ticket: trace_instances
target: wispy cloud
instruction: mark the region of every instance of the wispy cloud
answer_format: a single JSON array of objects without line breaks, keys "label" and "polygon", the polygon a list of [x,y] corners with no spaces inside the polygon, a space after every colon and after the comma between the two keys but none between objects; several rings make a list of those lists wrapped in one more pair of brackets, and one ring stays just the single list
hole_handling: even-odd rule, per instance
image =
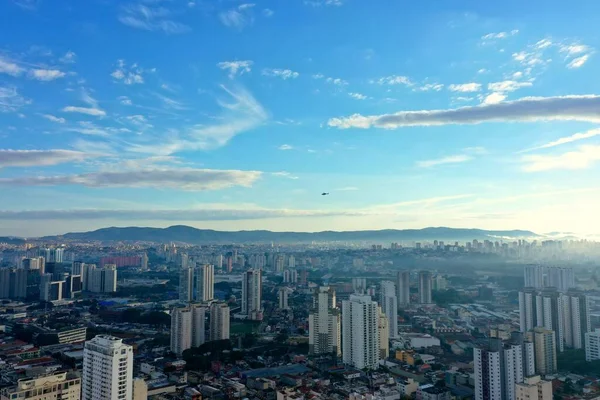
[{"label": "wispy cloud", "polygon": [[0,73],[7,74],[15,77],[21,75],[25,70],[25,69],[21,67],[16,63],[8,59],[4,58],[0,55]]},{"label": "wispy cloud", "polygon": [[520,153],[532,151],[542,149],[550,148],[570,143],[577,141],[595,137],[600,135],[600,128],[596,128],[587,131],[578,133],[549,142],[545,144],[528,149],[520,151]]},{"label": "wispy cloud", "polygon": [[426,91],[424,92],[431,91],[439,91],[443,89],[444,87],[444,85],[443,84],[433,83],[428,83],[430,84],[425,84],[421,86],[416,88],[415,90],[420,91]]},{"label": "wispy cloud", "polygon": [[72,51],[69,51],[63,55],[59,60],[61,62],[67,64],[75,63],[77,58],[76,53]]},{"label": "wispy cloud", "polygon": [[487,122],[523,122],[546,121],[582,121],[600,123],[600,116],[598,112],[600,108],[600,95],[573,95],[571,96],[549,97],[528,97],[517,100],[495,104],[488,104],[443,110],[402,111],[392,114],[387,114],[372,116],[365,116],[358,114],[343,118],[333,118],[328,121],[329,126],[343,129],[350,128],[367,128],[374,127],[392,129],[409,126],[432,126],[462,124],[477,124]]},{"label": "wispy cloud", "polygon": [[[254,21],[252,10],[256,5],[252,3],[244,3],[235,8],[219,13],[219,18],[222,24],[230,28],[234,28],[241,31],[247,26],[252,24]],[[268,14],[268,11],[266,14],[263,10],[264,15]]]},{"label": "wispy cloud", "polygon": [[242,60],[240,61],[229,61],[219,62],[216,66],[222,70],[225,70],[229,72],[229,78],[232,79],[239,75],[243,75],[245,73],[249,73],[254,62],[250,60]]},{"label": "wispy cloud", "polygon": [[144,84],[144,79],[143,75],[146,71],[140,67],[139,67],[137,63],[128,66],[124,60],[121,59],[117,61],[115,70],[110,74],[116,81],[122,82],[127,85],[140,84]]},{"label": "wispy cloud", "polygon": [[455,92],[461,92],[465,93],[472,92],[477,92],[481,90],[481,84],[477,83],[466,83],[462,84],[451,84],[448,86],[448,90]]},{"label": "wispy cloud", "polygon": [[299,177],[294,175],[289,172],[285,171],[281,171],[279,172],[275,172],[271,174],[274,176],[281,177],[289,179],[295,180],[299,179]]},{"label": "wispy cloud", "polygon": [[190,31],[191,27],[171,19],[172,15],[171,11],[163,7],[152,7],[141,4],[130,4],[122,6],[118,19],[123,24],[138,29],[150,31],[161,31],[167,34],[180,34]]},{"label": "wispy cloud", "polygon": [[182,111],[180,110],[187,110],[188,108],[185,104],[180,101],[156,92],[152,92],[152,94],[158,98],[163,104],[164,107],[169,109]]},{"label": "wispy cloud", "polygon": [[50,121],[58,123],[63,124],[66,122],[66,119],[61,117],[57,117],[53,115],[49,114],[46,114],[42,115],[42,117]]},{"label": "wispy cloud", "polygon": [[511,36],[513,36],[519,33],[519,29],[514,29],[514,30],[506,32],[489,33],[481,37],[482,41],[486,42],[489,41],[494,40],[505,39]]},{"label": "wispy cloud", "polygon": [[118,98],[119,102],[123,105],[127,105],[129,106],[133,105],[132,100],[127,96],[119,96]]},{"label": "wispy cloud", "polygon": [[12,0],[12,4],[13,3],[23,9],[29,11],[33,11],[37,10],[38,7],[41,2],[41,0]]},{"label": "wispy cloud", "polygon": [[285,151],[294,149],[294,147],[290,145],[286,144],[284,144],[280,146],[279,145],[278,149],[281,150]]},{"label": "wispy cloud", "polygon": [[31,103],[31,100],[24,97],[20,95],[15,87],[7,86],[0,86],[0,112],[16,112],[22,107]]},{"label": "wispy cloud", "polygon": [[348,85],[348,82],[340,78],[336,78],[328,77],[325,80],[325,82],[338,86],[344,86]]},{"label": "wispy cloud", "polygon": [[98,117],[107,115],[105,114],[107,113],[103,110],[98,108],[88,107],[67,106],[62,109],[63,112],[75,113],[79,113],[94,116],[98,116]]},{"label": "wispy cloud", "polygon": [[587,54],[582,56],[575,58],[572,60],[567,64],[567,68],[572,69],[576,69],[581,67],[587,62],[589,58],[589,54]]},{"label": "wispy cloud", "polygon": [[260,178],[262,173],[258,171],[221,170],[183,168],[181,169],[157,169],[117,172],[99,172],[86,174],[72,175],[0,178],[0,186],[41,186],[80,185],[90,187],[117,187],[140,188],[163,188],[193,191],[215,190],[238,186],[249,187]]},{"label": "wispy cloud", "polygon": [[447,164],[455,164],[469,161],[473,158],[465,154],[456,155],[448,156],[436,159],[426,160],[417,162],[417,166],[420,168],[429,168]]},{"label": "wispy cloud", "polygon": [[415,84],[413,83],[408,76],[390,75],[392,76],[383,77],[369,82],[374,83],[381,85],[400,85],[411,86]]},{"label": "wispy cloud", "polygon": [[494,82],[488,84],[488,90],[496,92],[512,92],[525,87],[529,87],[533,86],[531,82],[520,82],[512,80],[504,80],[506,81]]},{"label": "wispy cloud", "polygon": [[300,74],[297,72],[293,71],[289,69],[271,69],[267,68],[262,70],[262,75],[272,77],[277,77],[285,80],[289,79],[293,79],[297,78]]},{"label": "wispy cloud", "polygon": [[369,97],[365,95],[360,93],[354,92],[349,92],[348,95],[352,98],[356,99],[357,100],[364,100],[368,98]]},{"label": "wispy cloud", "polygon": [[18,167],[41,166],[48,166],[66,163],[85,161],[87,158],[94,157],[93,153],[87,154],[79,151],[63,150],[22,150],[0,149],[0,167]]},{"label": "wispy cloud", "polygon": [[273,16],[274,15],[274,11],[268,8],[266,8],[262,10],[263,17],[264,16],[268,18]]},{"label": "wispy cloud", "polygon": [[304,4],[308,6],[316,7],[329,6],[342,6],[343,4],[343,0],[304,0]]},{"label": "wispy cloud", "polygon": [[62,78],[67,74],[59,70],[53,69],[33,69],[29,71],[29,77],[36,80],[43,81],[50,81]]},{"label": "wispy cloud", "polygon": [[548,155],[528,155],[522,157],[522,170],[526,172],[539,172],[553,170],[576,170],[589,168],[600,160],[600,145],[588,145],[581,146],[576,150],[558,154]]}]

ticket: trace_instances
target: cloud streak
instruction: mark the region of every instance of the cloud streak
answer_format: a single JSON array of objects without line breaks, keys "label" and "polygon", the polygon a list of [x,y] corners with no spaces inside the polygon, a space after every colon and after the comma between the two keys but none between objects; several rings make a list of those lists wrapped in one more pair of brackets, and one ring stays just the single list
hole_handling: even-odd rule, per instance
[{"label": "cloud streak", "polygon": [[429,168],[447,164],[454,164],[466,162],[472,159],[469,155],[459,154],[461,155],[455,155],[444,157],[437,159],[426,160],[417,162],[417,166],[420,168]]},{"label": "cloud streak", "polygon": [[571,121],[600,122],[600,95],[572,95],[571,96],[549,97],[528,97],[517,100],[495,104],[487,104],[444,110],[401,111],[393,114],[366,116],[355,114],[348,117],[329,119],[328,125],[339,129],[358,128],[367,129],[373,127],[388,129],[394,129],[412,126],[437,126],[463,124],[478,124],[488,122],[524,122],[547,121]]},{"label": "cloud streak", "polygon": [[575,150],[559,154],[549,155],[533,155],[523,156],[522,161],[523,163],[522,170],[526,172],[540,172],[554,170],[579,170],[589,168],[600,160],[600,145],[588,145],[582,146]]},{"label": "cloud streak", "polygon": [[94,154],[87,154],[79,151],[63,150],[22,150],[0,149],[0,167],[18,167],[41,166],[48,166],[66,163],[76,162],[80,162],[86,159],[94,156]]},{"label": "cloud streak", "polygon": [[520,153],[532,151],[542,149],[550,148],[573,142],[590,138],[600,135],[600,128],[596,128],[583,132],[574,134],[570,136],[560,138],[554,141],[535,147],[521,151]]},{"label": "cloud streak", "polygon": [[88,115],[101,117],[106,115],[106,112],[103,110],[98,108],[88,107],[67,106],[62,109],[63,112],[75,113],[79,113]]},{"label": "cloud streak", "polygon": [[238,74],[241,75],[245,73],[249,73],[253,64],[253,61],[247,60],[240,61],[229,61],[219,62],[217,65],[218,68],[229,71],[229,78],[231,79],[235,78]]},{"label": "cloud streak", "polygon": [[133,28],[150,31],[161,31],[167,34],[178,34],[185,33],[191,30],[189,26],[170,19],[172,13],[167,9],[163,7],[149,7],[142,4],[130,4],[122,6],[118,19],[123,24]]}]

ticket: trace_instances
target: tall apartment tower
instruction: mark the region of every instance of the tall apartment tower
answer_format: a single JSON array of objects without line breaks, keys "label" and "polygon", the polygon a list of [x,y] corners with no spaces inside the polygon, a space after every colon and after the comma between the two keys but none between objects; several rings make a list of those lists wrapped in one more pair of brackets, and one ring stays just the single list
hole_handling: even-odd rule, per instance
[{"label": "tall apartment tower", "polygon": [[562,297],[560,293],[554,288],[548,288],[540,292],[536,298],[536,327],[542,327],[555,332],[555,338],[554,343],[558,351],[562,352],[564,348],[564,313]]},{"label": "tall apartment tower", "polygon": [[228,305],[224,303],[218,303],[216,302],[211,304],[210,309],[210,318],[209,339],[210,341],[223,340],[229,339],[230,335],[230,309]]},{"label": "tall apartment tower", "polygon": [[103,268],[98,268],[94,265],[89,265],[85,273],[88,275],[87,282],[87,290],[97,293],[111,293],[117,291],[117,267],[113,264],[106,264]]},{"label": "tall apartment tower", "polygon": [[210,264],[198,265],[195,270],[196,278],[196,294],[195,299],[199,302],[204,302],[209,301],[214,299],[214,266]]},{"label": "tall apartment tower", "polygon": [[320,288],[316,291],[312,309],[309,315],[309,354],[333,354],[337,356],[341,356],[341,320],[340,311],[336,304],[336,293],[334,289],[326,286]]},{"label": "tall apartment tower", "polygon": [[503,398],[506,400],[515,400],[515,385],[518,383],[523,382],[524,375],[523,366],[523,354],[521,345],[517,344],[505,344],[502,351],[503,360],[502,371]]},{"label": "tall apartment tower", "polygon": [[548,287],[554,287],[561,292],[565,292],[575,287],[575,285],[573,269],[569,267],[548,267],[546,270]]},{"label": "tall apartment tower", "polygon": [[250,269],[243,274],[242,281],[242,299],[241,310],[242,314],[246,314],[249,320],[262,320],[262,308],[261,304],[262,298],[262,271],[259,269]]},{"label": "tall apartment tower", "polygon": [[397,307],[398,303],[396,295],[396,287],[392,281],[382,281],[380,285],[380,305],[388,320],[389,334],[389,338],[394,339],[398,338],[398,312]]},{"label": "tall apartment tower", "polygon": [[[186,265],[184,266],[182,265],[179,275],[179,300],[187,303],[191,302],[193,298],[193,269]],[[186,260],[185,264],[187,264],[187,256]]]},{"label": "tall apartment tower", "polygon": [[389,357],[390,349],[389,340],[390,342],[390,335],[389,320],[387,316],[379,306],[378,333],[379,331],[379,357],[382,361]]},{"label": "tall apartment tower", "polygon": [[537,326],[537,311],[536,302],[537,294],[535,289],[526,287],[526,288],[519,292],[519,306],[520,328],[520,332],[525,332],[531,330]]},{"label": "tall apartment tower", "polygon": [[502,400],[502,359],[501,344],[493,343],[487,348],[474,348],[475,391],[474,400]]},{"label": "tall apartment tower", "polygon": [[431,272],[427,271],[419,271],[419,303],[424,304],[432,304],[432,277]]},{"label": "tall apartment tower", "polygon": [[82,400],[132,400],[133,366],[133,351],[132,347],[123,343],[121,339],[107,335],[99,335],[85,343],[83,364],[82,395]]},{"label": "tall apartment tower", "polygon": [[379,360],[380,349],[379,340],[379,308],[377,303],[372,300],[370,296],[353,294],[349,299],[342,302],[342,343],[343,347],[342,354],[344,363],[351,365],[359,369],[367,368],[372,369],[376,368]]},{"label": "tall apartment tower", "polygon": [[542,327],[538,327],[534,329],[535,358],[536,373],[543,375],[555,373],[557,371],[556,340],[554,331]]},{"label": "tall apartment tower", "polygon": [[207,308],[200,304],[191,304],[190,308],[192,312],[192,326],[190,334],[192,339],[191,347],[198,347],[203,344],[206,340],[206,333],[205,335],[206,326],[205,322],[206,318],[206,312]]},{"label": "tall apartment tower", "polygon": [[581,349],[585,347],[585,334],[591,331],[591,325],[588,298],[585,294],[577,291],[570,291],[562,296],[563,316],[564,329],[563,336],[566,347]]},{"label": "tall apartment tower", "polygon": [[186,350],[192,347],[192,339],[191,335],[192,329],[192,310],[188,307],[181,308],[174,308],[171,312],[171,326],[170,349],[172,352],[179,356]]},{"label": "tall apartment tower", "polygon": [[363,294],[366,292],[367,288],[367,283],[366,278],[362,278],[358,277],[360,278],[352,278],[352,282],[354,293],[359,294]]},{"label": "tall apartment tower", "polygon": [[398,271],[397,276],[397,282],[396,286],[397,294],[398,305],[401,306],[401,305],[405,306],[410,304],[410,271]]},{"label": "tall apartment tower", "polygon": [[544,287],[544,268],[539,265],[527,265],[524,269],[525,287],[540,288]]}]

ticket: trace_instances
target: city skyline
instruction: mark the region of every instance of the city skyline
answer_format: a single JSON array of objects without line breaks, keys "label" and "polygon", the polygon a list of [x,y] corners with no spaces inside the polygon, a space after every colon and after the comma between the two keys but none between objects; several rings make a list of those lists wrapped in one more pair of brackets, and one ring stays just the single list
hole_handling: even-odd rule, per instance
[{"label": "city skyline", "polygon": [[[0,133],[4,144],[0,153],[0,184],[5,194],[0,202],[0,235],[34,236],[120,225],[166,226],[182,223],[211,229],[346,230],[440,226],[595,233],[600,220],[594,208],[600,199],[600,188],[593,183],[597,174],[599,85],[592,77],[597,65],[595,21],[600,5],[592,0],[578,1],[572,12],[578,24],[563,23],[563,2],[483,4],[471,1],[458,5],[437,1],[431,8],[416,4],[388,4],[379,8],[351,1],[291,1],[283,5],[267,1],[243,4],[188,2],[105,2],[49,6],[49,2],[13,0],[0,5],[8,21],[0,30],[9,41],[0,50]],[[283,37],[286,51],[265,38]]]}]

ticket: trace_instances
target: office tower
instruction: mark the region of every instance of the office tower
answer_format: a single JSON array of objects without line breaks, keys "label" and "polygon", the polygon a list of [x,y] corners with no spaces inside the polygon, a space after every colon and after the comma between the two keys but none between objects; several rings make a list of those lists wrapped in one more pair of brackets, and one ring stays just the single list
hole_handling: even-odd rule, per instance
[{"label": "office tower", "polygon": [[10,293],[11,285],[10,287],[11,273],[11,269],[7,268],[0,268],[0,299],[7,299],[10,297]]},{"label": "office tower", "polygon": [[292,269],[295,268],[296,264],[295,263],[295,257],[292,255],[291,254],[288,258],[288,268]]},{"label": "office tower", "polygon": [[70,372],[56,372],[46,375],[30,378],[19,379],[16,385],[6,387],[0,390],[0,400],[16,399],[21,400],[47,400],[54,399],[77,400],[81,400],[81,378],[74,373]]},{"label": "office tower", "polygon": [[180,308],[174,308],[171,312],[171,326],[170,349],[172,352],[179,356],[186,350],[192,347],[192,323],[193,319],[192,314],[192,310],[188,307],[184,307]]},{"label": "office tower", "polygon": [[389,357],[390,349],[389,343],[390,337],[389,319],[383,311],[381,307],[378,308],[379,317],[378,322],[379,344],[379,359],[385,360]]},{"label": "office tower", "polygon": [[366,278],[352,278],[352,282],[354,293],[359,294],[364,294],[366,291],[367,287]]},{"label": "office tower", "polygon": [[228,305],[224,303],[218,303],[216,302],[211,304],[210,309],[210,318],[209,341],[224,340],[229,339],[230,335],[230,309]]},{"label": "office tower", "polygon": [[553,398],[552,382],[543,380],[542,381],[539,375],[524,378],[524,382],[516,384],[516,400],[552,400]]},{"label": "office tower", "polygon": [[64,257],[64,249],[62,248],[56,248],[54,252],[54,259],[53,261],[57,263],[63,263]]},{"label": "office tower", "polygon": [[519,292],[519,307],[520,327],[520,331],[523,332],[529,331],[537,326],[537,311],[536,302],[537,294],[534,288],[526,288]]},{"label": "office tower", "polygon": [[246,314],[248,319],[253,320],[262,320],[262,308],[261,304],[262,298],[262,271],[259,269],[250,269],[243,274],[242,279],[242,299],[241,310],[242,314]]},{"label": "office tower", "polygon": [[399,305],[406,305],[410,304],[410,271],[398,271],[397,276],[397,283],[396,287],[397,291],[397,299]]},{"label": "office tower", "polygon": [[561,294],[554,288],[548,288],[541,291],[536,297],[536,327],[545,327],[546,329],[554,331],[556,336],[554,343],[557,347],[557,350],[562,352],[564,348],[564,320],[563,322],[564,313]]},{"label": "office tower", "polygon": [[26,270],[22,268],[18,268],[11,271],[10,275],[9,290],[9,297],[15,299],[27,298],[27,281],[28,275]]},{"label": "office tower", "polygon": [[388,320],[389,334],[389,338],[394,339],[398,338],[398,316],[397,305],[398,303],[396,295],[396,287],[392,281],[382,281],[380,285],[380,305]]},{"label": "office tower", "polygon": [[209,301],[214,299],[214,266],[210,264],[204,264],[196,267],[195,271],[196,275],[196,301],[200,302],[204,302]]},{"label": "office tower", "polygon": [[319,288],[315,293],[313,307],[309,315],[309,354],[333,354],[337,356],[341,356],[341,322],[340,311],[336,304],[336,293],[334,289],[326,286]]},{"label": "office tower", "polygon": [[546,269],[547,277],[547,287],[554,287],[561,292],[565,292],[570,289],[575,287],[574,276],[572,268],[564,267],[549,267]]},{"label": "office tower", "polygon": [[75,298],[77,294],[80,294],[82,289],[81,280],[81,276],[77,275],[68,275],[65,280],[63,287],[63,292],[62,297],[70,299]]},{"label": "office tower", "polygon": [[555,332],[543,327],[538,327],[534,329],[535,361],[536,373],[543,375],[555,373],[557,370],[556,343]]},{"label": "office tower", "polygon": [[351,365],[359,369],[373,369],[377,368],[380,351],[378,325],[379,327],[379,311],[377,303],[372,300],[370,296],[354,294],[351,294],[349,300],[342,301],[342,354],[344,363]]},{"label": "office tower", "polygon": [[544,281],[543,277],[544,273],[544,268],[539,265],[527,265],[524,269],[525,287],[540,288],[544,287]]},{"label": "office tower", "polygon": [[600,329],[597,329],[593,332],[589,332],[585,333],[585,345],[586,361],[600,360]]},{"label": "office tower", "polygon": [[42,257],[37,257],[33,258],[24,258],[22,261],[22,265],[24,269],[29,270],[40,270],[40,274],[42,274],[41,270],[44,269],[45,263],[45,259]]},{"label": "office tower", "polygon": [[41,276],[40,291],[40,300],[49,302],[54,301],[58,301],[62,300],[63,288],[64,281],[57,281],[53,280],[52,274],[45,274]]},{"label": "office tower", "polygon": [[564,332],[563,336],[566,346],[571,348],[580,349],[584,348],[585,340],[585,334],[591,331],[591,325],[588,299],[586,295],[577,291],[572,290],[562,296]]},{"label": "office tower", "polygon": [[[187,303],[191,302],[193,298],[193,269],[186,266],[182,266],[179,273],[179,300]],[[186,262],[187,265],[187,259]]]},{"label": "office tower", "polygon": [[122,339],[106,335],[98,335],[85,343],[83,364],[82,395],[82,400],[132,400],[133,366],[133,347],[123,343]]},{"label": "office tower", "polygon": [[419,303],[424,304],[432,304],[431,281],[432,279],[431,272],[427,271],[420,271],[419,274]]},{"label": "office tower", "polygon": [[286,287],[280,287],[278,291],[279,309],[284,310],[290,309],[289,308],[288,299],[290,291],[290,289]]},{"label": "office tower", "polygon": [[283,282],[286,283],[293,283],[293,284],[297,283],[298,279],[298,274],[297,270],[293,269],[286,269],[283,274]]},{"label": "office tower", "polygon": [[90,289],[91,275],[92,271],[96,268],[96,265],[94,264],[81,263],[82,288],[83,291],[89,291]]},{"label": "office tower", "polygon": [[475,391],[474,400],[502,400],[502,360],[501,343],[490,341],[490,346],[486,348],[474,348],[474,354]]},{"label": "office tower", "polygon": [[107,264],[101,268],[89,268],[86,272],[90,274],[87,282],[89,291],[97,293],[109,293],[116,292],[117,288],[117,267],[113,264]]}]

